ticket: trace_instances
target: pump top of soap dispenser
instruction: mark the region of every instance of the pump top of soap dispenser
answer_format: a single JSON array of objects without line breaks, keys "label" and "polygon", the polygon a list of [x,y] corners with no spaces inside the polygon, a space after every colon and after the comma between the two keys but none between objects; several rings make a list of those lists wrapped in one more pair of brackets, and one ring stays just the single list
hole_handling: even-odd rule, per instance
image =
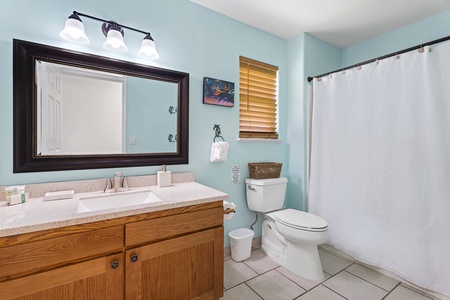
[{"label": "pump top of soap dispenser", "polygon": [[162,171],[165,172],[166,172],[166,165],[162,165]]}]

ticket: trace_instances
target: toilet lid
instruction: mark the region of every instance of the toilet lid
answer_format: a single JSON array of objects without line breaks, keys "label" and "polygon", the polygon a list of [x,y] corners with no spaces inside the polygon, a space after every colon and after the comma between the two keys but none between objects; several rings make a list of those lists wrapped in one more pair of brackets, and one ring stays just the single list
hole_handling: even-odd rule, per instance
[{"label": "toilet lid", "polygon": [[320,217],[309,213],[298,210],[292,209],[287,209],[285,210],[278,211],[273,214],[275,219],[284,225],[304,230],[317,231],[322,231],[327,229],[328,225],[326,221]]}]

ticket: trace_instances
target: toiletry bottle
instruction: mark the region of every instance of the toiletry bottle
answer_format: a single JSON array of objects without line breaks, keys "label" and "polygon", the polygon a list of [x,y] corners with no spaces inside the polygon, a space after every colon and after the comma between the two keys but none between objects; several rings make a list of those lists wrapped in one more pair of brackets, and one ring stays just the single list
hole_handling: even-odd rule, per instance
[{"label": "toiletry bottle", "polygon": [[162,171],[158,171],[157,174],[157,179],[158,187],[167,187],[171,186],[171,172],[166,170],[166,165],[163,165],[162,167]]}]

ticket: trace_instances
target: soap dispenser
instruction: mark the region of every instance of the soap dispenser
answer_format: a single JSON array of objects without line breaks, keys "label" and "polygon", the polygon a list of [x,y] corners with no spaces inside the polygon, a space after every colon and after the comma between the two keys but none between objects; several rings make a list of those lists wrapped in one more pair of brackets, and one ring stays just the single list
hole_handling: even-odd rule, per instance
[{"label": "soap dispenser", "polygon": [[162,171],[158,171],[157,174],[157,179],[158,187],[167,187],[171,186],[171,171],[167,171],[166,169],[166,165],[162,165]]}]

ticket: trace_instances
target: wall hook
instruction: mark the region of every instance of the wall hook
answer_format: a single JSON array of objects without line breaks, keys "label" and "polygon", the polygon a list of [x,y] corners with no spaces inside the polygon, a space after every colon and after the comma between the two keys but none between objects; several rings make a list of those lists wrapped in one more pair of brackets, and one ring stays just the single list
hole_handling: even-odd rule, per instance
[{"label": "wall hook", "polygon": [[174,136],[173,134],[169,134],[168,137],[168,141],[171,142],[176,142],[177,140],[177,135]]},{"label": "wall hook", "polygon": [[176,114],[178,110],[177,107],[170,106],[168,110],[169,112],[169,114]]}]

